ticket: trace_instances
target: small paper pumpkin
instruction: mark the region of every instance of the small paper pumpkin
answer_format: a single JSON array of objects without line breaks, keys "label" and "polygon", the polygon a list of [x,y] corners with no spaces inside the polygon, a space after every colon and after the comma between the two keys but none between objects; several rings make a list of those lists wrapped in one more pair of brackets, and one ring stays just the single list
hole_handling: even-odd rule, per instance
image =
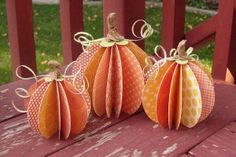
[{"label": "small paper pumpkin", "polygon": [[[92,105],[95,112],[99,117],[105,114],[110,118],[113,108],[117,117],[119,117],[121,111],[128,114],[132,114],[136,112],[141,105],[141,101],[142,91],[144,87],[144,80],[142,70],[145,64],[146,53],[132,41],[128,39],[126,39],[118,33],[117,29],[114,23],[115,21],[115,13],[111,13],[108,17],[108,32],[107,37],[103,38],[90,41],[86,38],[82,37],[77,37],[82,34],[92,37],[90,35],[84,32],[79,32],[75,34],[75,40],[80,43],[84,46],[88,46],[82,54],[78,58],[72,71],[73,73],[77,73],[78,67],[82,71],[88,80],[90,86],[88,90],[91,96],[92,100]],[[141,36],[139,40],[147,37],[151,35],[153,30],[146,22],[142,20],[138,20],[133,24],[132,30],[134,33],[134,26],[136,23],[141,21],[145,23],[141,29]],[[81,41],[82,38],[85,41]],[[137,35],[134,36],[138,37]]]},{"label": "small paper pumpkin", "polygon": [[[84,128],[87,122],[91,107],[91,104],[89,94],[85,91],[79,91],[75,89],[72,83],[71,79],[77,76],[70,76],[62,75],[59,70],[59,66],[58,62],[54,61],[50,61],[49,64],[55,67],[55,71],[50,73],[49,75],[43,75],[43,78],[38,80],[37,77],[31,69],[23,65],[18,67],[16,71],[21,67],[26,68],[32,72],[36,81],[33,85],[30,86],[28,90],[21,88],[16,88],[16,94],[21,97],[25,99],[24,104],[26,111],[22,111],[15,107],[14,103],[13,101],[13,105],[17,111],[22,112],[26,112],[29,124],[33,130],[41,135],[46,138],[49,138],[58,133],[59,139],[61,138],[67,139],[71,135],[75,135],[81,132]],[[32,79],[30,78],[23,78],[19,76],[17,71],[17,75],[21,78],[25,80]],[[20,94],[23,92],[26,94],[24,95]]]},{"label": "small paper pumpkin", "polygon": [[167,58],[165,63],[159,68],[155,68],[150,70],[149,77],[147,81],[144,89],[142,101],[145,112],[150,119],[164,127],[174,128],[178,129],[181,124],[189,128],[194,127],[198,123],[206,119],[211,112],[213,108],[215,100],[215,96],[213,82],[211,77],[207,71],[201,63],[194,58],[195,54],[191,54],[193,49],[191,47],[185,52],[185,47],[186,41],[184,40],[179,43],[177,50],[173,49],[170,55],[171,57]]}]

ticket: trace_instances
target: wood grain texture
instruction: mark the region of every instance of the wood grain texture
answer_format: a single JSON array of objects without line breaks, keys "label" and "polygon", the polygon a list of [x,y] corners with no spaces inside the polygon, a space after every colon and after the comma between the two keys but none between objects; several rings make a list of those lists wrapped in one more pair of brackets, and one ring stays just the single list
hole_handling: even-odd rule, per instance
[{"label": "wood grain texture", "polygon": [[197,157],[207,156],[222,157],[231,157],[236,156],[236,143],[235,145],[236,137],[236,122],[234,121],[220,130],[216,133],[211,136],[191,150],[190,149],[189,153]]},{"label": "wood grain texture", "polygon": [[18,81],[8,84],[1,86],[0,87],[0,122],[1,122],[19,115],[21,114],[15,110],[11,104],[12,101],[14,101],[16,106],[21,109],[24,109],[23,100],[24,99],[19,98],[15,93],[15,89],[19,87],[28,89],[27,88],[33,83],[33,79],[32,81]]},{"label": "wood grain texture", "polygon": [[13,157],[20,156],[29,157],[34,156],[34,157],[47,155],[57,151],[74,143],[80,141],[85,141],[98,132],[115,124],[126,119],[128,117],[125,115],[121,115],[119,119],[115,118],[107,119],[106,117],[100,118],[94,115],[95,114],[90,115],[89,122],[86,127],[86,128],[82,133],[75,137],[72,137],[67,140],[62,141],[58,140],[58,136],[56,135],[49,140],[39,136],[39,135],[32,131],[32,129],[30,128],[25,114],[24,114],[17,117],[4,122],[0,123],[0,155],[11,156],[15,156]]},{"label": "wood grain texture", "polygon": [[[182,127],[178,131],[165,129],[158,126],[159,125],[152,122],[145,116],[143,112],[111,127],[88,138],[84,141],[76,143],[66,148],[51,155],[54,156],[89,156],[123,156],[125,155],[130,156],[134,155],[147,156],[176,156],[185,154],[189,150],[199,143],[207,138],[236,118],[235,112],[236,112],[235,98],[236,86],[228,85],[216,84],[216,106],[213,111],[210,117],[203,122],[199,124],[195,127],[191,129],[189,129]],[[221,99],[226,98],[228,99]]]}]

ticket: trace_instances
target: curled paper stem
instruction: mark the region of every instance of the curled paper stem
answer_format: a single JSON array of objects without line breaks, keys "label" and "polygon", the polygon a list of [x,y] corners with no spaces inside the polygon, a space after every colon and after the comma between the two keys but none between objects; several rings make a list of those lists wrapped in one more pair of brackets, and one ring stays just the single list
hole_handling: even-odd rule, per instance
[{"label": "curled paper stem", "polygon": [[[153,34],[154,31],[150,24],[148,24],[145,20],[141,19],[138,19],[140,20],[136,20],[133,24],[132,27],[131,31],[132,29],[132,33],[134,37],[139,38],[137,39],[131,39],[133,40],[129,39],[132,41],[139,41],[145,39],[149,37]],[[141,27],[139,35],[138,36],[135,32],[135,28],[138,24],[139,23],[143,23],[143,25]]]},{"label": "curled paper stem", "polygon": [[[143,40],[149,37],[153,34],[154,31],[150,24],[148,24],[145,20],[141,19],[136,20],[133,24],[131,30],[134,37],[138,39],[124,39],[124,37],[120,35],[115,24],[116,14],[114,13],[110,13],[107,19],[108,28],[108,32],[107,37],[104,38],[94,39],[94,37],[90,34],[86,32],[79,32],[75,33],[74,38],[75,41],[82,45],[82,48],[85,53],[90,53],[85,49],[88,47],[93,43],[104,41],[104,40],[115,43],[123,40],[134,41],[138,41]],[[138,34],[135,33],[135,29],[140,23],[144,23],[143,24],[140,29],[140,33]],[[111,45],[113,45],[112,43]]]},{"label": "curled paper stem", "polygon": [[169,54],[170,58],[177,59],[195,60],[199,60],[199,56],[196,54],[192,54],[193,50],[194,50],[193,47],[189,47],[186,51],[185,49],[185,45],[181,45],[181,44],[185,44],[187,42],[180,42],[180,44],[179,44],[177,49],[174,48],[170,50]]},{"label": "curled paper stem", "polygon": [[[20,97],[21,98],[29,98],[30,96],[29,92],[25,89],[23,88],[16,88],[15,91],[16,95]],[[24,94],[26,95],[19,94],[22,92],[26,93]]]},{"label": "curled paper stem", "polygon": [[[39,76],[40,77],[47,77],[51,78],[50,81],[55,79],[56,80],[63,80],[67,78],[71,78],[73,83],[73,86],[76,87],[75,82],[75,81],[78,77],[82,77],[80,76],[81,72],[81,67],[75,74],[71,75],[67,75],[67,72],[70,66],[75,63],[75,61],[66,66],[64,73],[65,74],[61,74],[60,71],[60,63],[56,61],[52,60],[47,63],[54,68],[54,72],[50,73],[52,74],[44,75],[39,75],[37,76],[31,68],[25,65],[21,65],[16,68],[16,76],[22,80],[29,80],[34,79],[36,82],[36,86],[37,84]],[[23,88],[16,88],[15,91],[16,95],[24,99],[30,98],[31,96],[27,90]],[[31,72],[33,76],[31,77],[23,77],[19,75],[19,72],[20,68],[24,68]],[[84,79],[83,80],[82,87],[82,91],[78,92],[80,94],[88,90],[89,86],[87,78],[86,78]],[[22,110],[16,107],[13,100],[12,101],[12,105],[15,110],[21,113],[25,113],[28,111]],[[87,83],[87,87],[86,85]],[[68,89],[70,89],[69,87]],[[76,89],[77,91],[77,88]],[[23,93],[25,94],[22,94]]]},{"label": "curled paper stem", "polygon": [[27,113],[27,111],[26,110],[22,110],[15,106],[15,104],[13,100],[12,101],[12,105],[14,109],[20,113]]},{"label": "curled paper stem", "polygon": [[[35,79],[36,84],[38,80],[38,78],[42,77],[46,77],[50,75],[36,75],[34,71],[29,67],[25,65],[21,65],[16,68],[16,72],[15,73],[18,78],[22,80],[30,80]],[[19,72],[20,68],[24,68],[31,72],[33,76],[31,77],[24,77],[20,76]]]},{"label": "curled paper stem", "polygon": [[[167,59],[167,54],[165,50],[161,45],[157,45],[154,50],[154,55],[155,53],[156,58],[152,57],[149,56],[145,58],[145,61],[146,65],[143,69],[143,73],[146,74],[148,70],[146,69],[150,68],[149,69],[153,67],[154,67],[157,72],[155,73],[158,74],[159,70],[159,68],[163,66],[166,63]],[[162,58],[162,55],[159,55],[160,52],[162,52],[163,56]],[[155,59],[157,58],[160,60]],[[156,77],[157,76],[153,77],[156,78]],[[162,51],[159,50],[161,49]]]},{"label": "curled paper stem", "polygon": [[86,51],[87,46],[88,47],[93,43],[98,42],[103,40],[105,38],[100,38],[95,40],[93,36],[89,33],[85,32],[78,32],[74,34],[74,40],[78,43],[82,45],[82,48],[84,52],[88,53],[88,51]]}]

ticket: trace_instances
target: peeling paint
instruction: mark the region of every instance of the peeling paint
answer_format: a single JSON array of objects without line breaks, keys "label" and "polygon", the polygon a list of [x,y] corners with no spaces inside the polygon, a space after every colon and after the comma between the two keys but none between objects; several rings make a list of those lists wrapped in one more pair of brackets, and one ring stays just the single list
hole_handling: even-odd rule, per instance
[{"label": "peeling paint", "polygon": [[2,93],[3,94],[8,92],[9,90],[9,88],[5,89],[4,89],[0,91],[0,93]]},{"label": "peeling paint", "polygon": [[6,155],[9,151],[9,149],[5,149],[7,150],[0,151],[0,156]]},{"label": "peeling paint", "polygon": [[153,151],[152,153],[151,151],[151,157],[158,157],[157,151]]},{"label": "peeling paint", "polygon": [[218,148],[218,145],[214,144],[212,144],[212,146]]},{"label": "peeling paint", "polygon": [[113,122],[109,121],[107,122],[103,125],[91,131],[89,131],[85,133],[81,134],[78,136],[74,138],[74,140],[78,140],[84,137],[85,138],[86,138],[91,135],[92,135],[105,128],[110,125],[111,125],[111,123]]},{"label": "peeling paint", "polygon": [[171,146],[166,148],[162,153],[164,155],[170,154],[170,153],[174,152],[177,148],[177,143],[176,143]]},{"label": "peeling paint", "polygon": [[157,125],[156,123],[154,126],[153,124],[153,129],[155,129],[159,127],[158,123]]},{"label": "peeling paint", "polygon": [[[98,139],[96,143],[97,144],[95,144],[92,146],[88,148],[81,153],[74,156],[75,157],[79,157],[91,151],[109,141],[110,141],[121,133],[122,132],[113,132],[110,131],[100,134],[95,135],[89,138],[90,140],[93,139]],[[87,139],[86,141],[88,141]]]},{"label": "peeling paint", "polygon": [[125,147],[121,147],[119,148],[114,150],[114,151],[104,157],[111,157],[115,155],[119,152],[125,149],[123,148]]},{"label": "peeling paint", "polygon": [[141,157],[142,155],[142,151],[137,149],[136,148],[133,152],[132,156],[130,157]]}]

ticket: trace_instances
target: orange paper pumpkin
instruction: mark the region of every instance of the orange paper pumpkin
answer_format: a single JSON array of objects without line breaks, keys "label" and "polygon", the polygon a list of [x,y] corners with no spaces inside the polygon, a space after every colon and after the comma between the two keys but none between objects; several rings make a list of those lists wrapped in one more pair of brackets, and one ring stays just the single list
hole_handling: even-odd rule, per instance
[{"label": "orange paper pumpkin", "polygon": [[[142,93],[144,86],[144,79],[143,75],[142,70],[145,64],[146,53],[133,42],[127,39],[118,34],[117,30],[114,24],[114,20],[115,14],[113,13],[108,16],[108,25],[109,31],[107,37],[102,39],[94,40],[96,41],[90,46],[79,56],[73,69],[73,73],[76,73],[80,68],[88,80],[89,84],[89,92],[91,96],[92,100],[92,105],[95,112],[99,117],[105,114],[110,118],[113,109],[118,118],[122,110],[126,114],[132,114],[136,112],[141,105],[141,99]],[[79,41],[78,39],[75,34],[75,40]]]},{"label": "orange paper pumpkin", "polygon": [[199,122],[207,118],[213,108],[215,100],[215,96],[213,82],[211,77],[206,70],[202,64],[195,59],[191,53],[193,48],[189,48],[187,52],[185,52],[185,45],[186,41],[181,41],[175,53],[172,57],[167,58],[166,63],[162,65],[159,69],[151,69],[150,75],[147,81],[144,89],[142,101],[145,112],[151,120],[158,123],[164,127],[174,128],[178,129],[181,124],[189,128],[193,127]]},{"label": "orange paper pumpkin", "polygon": [[51,73],[47,76],[38,80],[35,74],[34,74],[36,81],[28,90],[28,93],[25,89],[26,96],[19,95],[21,91],[22,93],[22,88],[16,89],[16,93],[21,97],[25,98],[24,104],[26,109],[27,117],[30,125],[32,129],[38,133],[46,138],[50,138],[57,133],[59,134],[59,138],[67,139],[70,135],[75,135],[81,132],[84,128],[87,122],[90,111],[91,106],[89,94],[85,91],[81,92],[75,89],[69,78],[64,78],[60,73],[56,71]]}]

